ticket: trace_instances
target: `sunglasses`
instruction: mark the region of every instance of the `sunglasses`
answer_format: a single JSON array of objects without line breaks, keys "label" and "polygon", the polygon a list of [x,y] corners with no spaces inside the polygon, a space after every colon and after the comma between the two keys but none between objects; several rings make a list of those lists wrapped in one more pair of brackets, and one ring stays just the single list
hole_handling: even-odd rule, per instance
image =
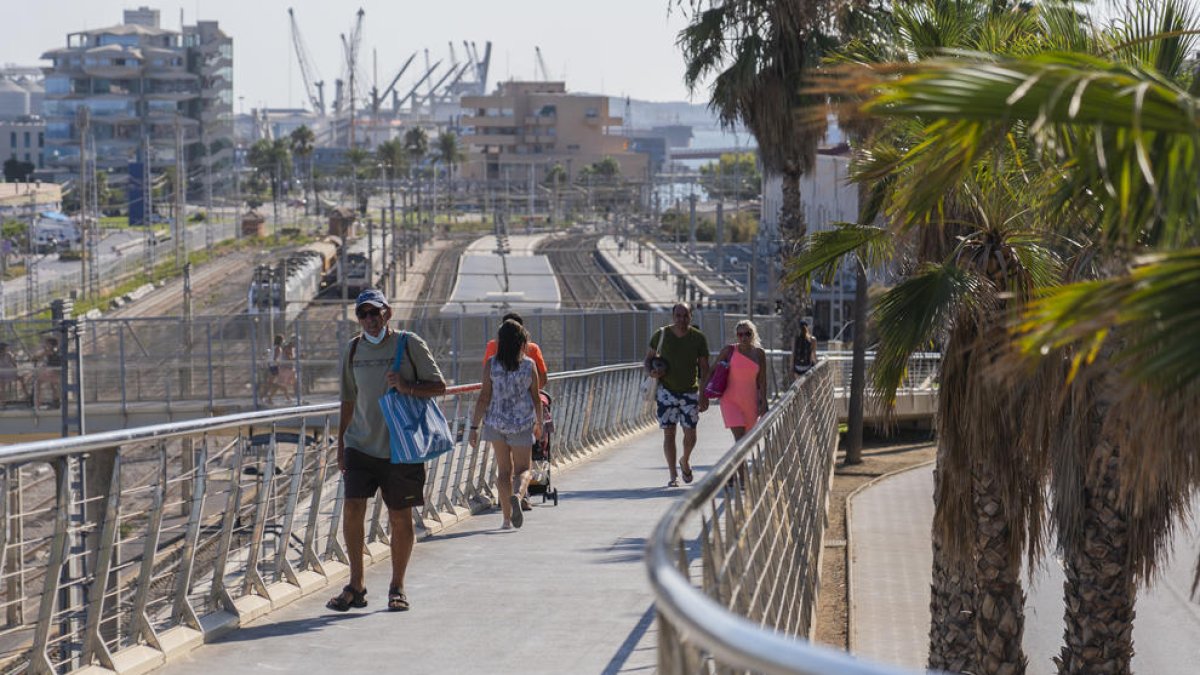
[{"label": "sunglasses", "polygon": [[737,331],[736,334],[738,337],[751,336],[752,336],[752,333],[747,331]]},{"label": "sunglasses", "polygon": [[372,307],[367,308],[360,308],[356,309],[356,314],[357,318],[362,319],[381,316],[382,312],[381,308]]}]

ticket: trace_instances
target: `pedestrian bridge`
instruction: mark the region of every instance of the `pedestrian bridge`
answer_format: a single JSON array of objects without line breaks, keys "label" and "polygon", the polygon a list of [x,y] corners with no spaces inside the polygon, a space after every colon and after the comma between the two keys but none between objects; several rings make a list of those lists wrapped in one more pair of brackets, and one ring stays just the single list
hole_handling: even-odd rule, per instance
[{"label": "pedestrian bridge", "polygon": [[[670,489],[650,405],[640,396],[638,363],[554,374],[547,388],[554,399],[553,484],[561,493],[559,505],[537,503],[520,531],[501,531],[493,505],[491,452],[463,445],[429,465],[425,507],[413,511],[419,534],[406,585],[413,609],[404,615],[386,612],[387,564],[367,568],[368,608],[338,615],[323,608],[348,575],[339,524],[342,492],[335,460],[336,403],[263,411],[0,448],[0,584],[6,589],[0,607],[0,671],[141,673],[154,668],[181,673],[328,670],[371,663],[412,672],[684,672],[742,670],[787,673],[895,673],[810,644],[825,511],[837,437],[834,366],[826,361],[781,393],[762,422],[735,446],[715,410],[703,415],[694,462],[696,485]],[[459,435],[474,404],[477,384],[452,387],[440,403]],[[386,515],[378,501],[368,513],[369,564],[387,558]]]}]

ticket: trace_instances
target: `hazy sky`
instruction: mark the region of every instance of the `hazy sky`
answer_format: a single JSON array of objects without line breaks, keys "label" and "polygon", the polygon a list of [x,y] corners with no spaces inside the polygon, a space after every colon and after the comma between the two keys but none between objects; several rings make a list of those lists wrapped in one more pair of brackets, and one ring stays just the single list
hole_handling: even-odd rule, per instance
[{"label": "hazy sky", "polygon": [[[668,13],[668,0],[609,0],[600,3],[577,0],[476,0],[399,2],[394,0],[193,0],[189,2],[122,2],[115,0],[0,0],[0,5],[7,5],[4,37],[0,41],[0,64],[47,65],[38,58],[46,50],[65,45],[66,33],[120,24],[123,10],[145,4],[161,11],[161,27],[179,30],[181,8],[188,25],[198,19],[217,21],[234,40],[236,96],[243,96],[245,107],[303,105],[306,97],[292,46],[287,9],[292,7],[318,73],[326,82],[326,102],[333,100],[333,82],[342,72],[340,33],[350,34],[358,7],[365,9],[360,72],[372,79],[372,54],[377,53],[380,88],[385,87],[409,53],[429,47],[432,61],[448,56],[448,41],[453,40],[462,60],[461,41],[494,42],[489,87],[502,78],[531,79],[534,73],[534,45],[540,46],[552,78],[565,78],[571,91],[601,92],[652,100],[686,100],[688,95],[682,81],[682,61],[673,40],[684,23],[677,10]],[[421,54],[404,77],[406,81],[423,61]]]}]

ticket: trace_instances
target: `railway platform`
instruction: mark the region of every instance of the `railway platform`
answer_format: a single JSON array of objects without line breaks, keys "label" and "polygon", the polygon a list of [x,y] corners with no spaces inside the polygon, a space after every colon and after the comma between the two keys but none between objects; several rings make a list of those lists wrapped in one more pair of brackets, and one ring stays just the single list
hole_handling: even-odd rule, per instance
[{"label": "railway platform", "polygon": [[601,258],[650,309],[668,309],[680,299],[677,284],[665,270],[661,258],[652,254],[650,250],[638,242],[626,239],[624,245],[615,237],[607,236],[600,239],[596,246]]}]

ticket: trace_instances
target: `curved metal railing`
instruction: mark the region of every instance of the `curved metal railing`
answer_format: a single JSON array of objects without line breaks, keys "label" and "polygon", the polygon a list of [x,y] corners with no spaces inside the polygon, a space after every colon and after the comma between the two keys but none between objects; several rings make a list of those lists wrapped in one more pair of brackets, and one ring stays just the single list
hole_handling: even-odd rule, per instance
[{"label": "curved metal railing", "polygon": [[[0,672],[62,673],[90,666],[150,667],[163,661],[166,653],[187,649],[300,596],[322,588],[348,573],[340,525],[342,487],[336,461],[337,403],[324,403],[0,447]],[[554,399],[553,455],[556,466],[568,463],[652,422],[652,409],[637,392],[643,375],[640,363],[553,374],[546,388]],[[417,526],[424,533],[433,533],[493,503],[494,462],[486,445],[471,449],[463,437],[480,388],[478,384],[451,387],[439,401],[459,442],[455,450],[427,464],[425,505],[413,510]],[[375,559],[388,554],[383,501],[376,499],[369,523],[367,553]]]},{"label": "curved metal railing", "polygon": [[674,504],[657,525],[648,544],[646,559],[658,615],[658,672],[665,674],[749,672],[796,675],[897,675],[901,671],[860,661],[842,652],[810,643],[819,577],[822,538],[837,441],[833,366],[826,361],[795,382],[773,407],[716,465],[698,485]]}]

